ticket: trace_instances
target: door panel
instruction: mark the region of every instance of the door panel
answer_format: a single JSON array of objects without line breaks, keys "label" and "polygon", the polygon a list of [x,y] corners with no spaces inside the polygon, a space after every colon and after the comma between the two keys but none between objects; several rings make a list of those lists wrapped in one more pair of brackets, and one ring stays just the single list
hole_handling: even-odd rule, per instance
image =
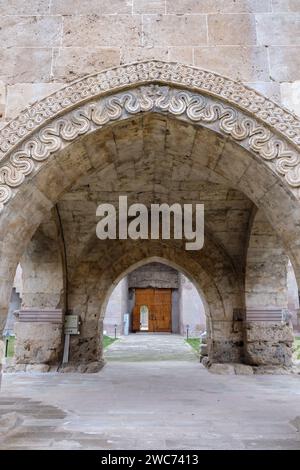
[{"label": "door panel", "polygon": [[171,289],[135,289],[135,306],[133,312],[133,331],[140,331],[140,312],[142,306],[147,306],[149,313],[148,332],[171,332],[171,303],[172,293]]}]

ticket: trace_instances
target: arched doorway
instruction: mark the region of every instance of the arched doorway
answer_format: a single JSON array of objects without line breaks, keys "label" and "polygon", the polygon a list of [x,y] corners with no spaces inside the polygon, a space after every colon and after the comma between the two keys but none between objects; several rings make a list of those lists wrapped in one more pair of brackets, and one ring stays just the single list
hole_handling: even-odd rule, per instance
[{"label": "arched doorway", "polygon": [[[73,361],[101,361],[101,351],[93,339],[99,316],[93,290],[94,281],[82,289],[82,278],[93,279],[94,273],[101,273],[103,283],[100,297],[104,298],[119,271],[132,264],[131,245],[101,243],[101,259],[95,257],[100,244],[95,242],[94,226],[96,205],[107,196],[122,191],[133,197],[140,192],[146,203],[156,200],[180,201],[205,199],[210,213],[204,250],[185,260],[189,273],[195,262],[194,278],[204,271],[204,287],[211,286],[207,299],[214,313],[211,328],[213,332],[211,354],[214,361],[243,361],[244,341],[243,337],[245,300],[244,293],[244,265],[249,215],[255,205],[261,210],[277,234],[299,278],[299,122],[297,118],[255,92],[217,75],[182,65],[157,62],[144,62],[111,70],[79,81],[35,105],[1,130],[2,163],[0,168],[1,194],[0,236],[1,242],[1,323],[3,328],[16,267],[32,236],[53,207],[57,206],[64,226],[64,241],[70,244],[66,261],[69,274],[67,295],[69,307],[83,315],[82,335],[73,339]],[[183,249],[171,243],[164,246],[164,255],[172,253],[177,260],[183,256]],[[144,258],[146,248],[137,244],[140,259]],[[84,222],[79,218],[84,213]]]}]

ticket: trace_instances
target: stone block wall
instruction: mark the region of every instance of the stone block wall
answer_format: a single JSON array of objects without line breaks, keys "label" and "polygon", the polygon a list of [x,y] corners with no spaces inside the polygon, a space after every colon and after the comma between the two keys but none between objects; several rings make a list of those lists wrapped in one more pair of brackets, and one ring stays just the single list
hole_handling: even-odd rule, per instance
[{"label": "stone block wall", "polygon": [[117,331],[116,329],[117,336],[123,334],[124,328],[123,322],[124,314],[128,312],[128,284],[127,277],[126,277],[120,281],[114,289],[109,299],[106,309],[103,325],[104,334],[106,334],[110,336],[114,336],[115,330],[115,325],[117,325]]},{"label": "stone block wall", "polygon": [[0,58],[2,66],[0,76],[0,119],[2,125],[29,104],[55,91],[65,83],[106,68],[144,59],[156,59],[181,62],[214,71],[246,83],[270,97],[282,102],[299,113],[300,109],[299,90],[299,75],[300,61],[299,54],[300,36],[299,32],[300,4],[297,0],[100,0],[85,2],[78,0],[30,0],[26,2],[18,0],[0,1]]},{"label": "stone block wall", "polygon": [[189,335],[194,337],[198,337],[202,332],[206,330],[206,319],[205,308],[202,301],[200,296],[197,290],[191,281],[182,274],[180,276],[180,333],[185,336],[187,325],[189,325]]},{"label": "stone block wall", "polygon": [[15,355],[14,359],[16,364],[39,364],[56,365],[61,362],[63,342],[62,341],[62,324],[50,323],[30,322],[26,323],[22,322],[15,322],[14,331],[16,337],[15,346]]},{"label": "stone block wall", "polygon": [[179,289],[179,276],[178,272],[170,267],[160,263],[149,263],[135,270],[129,274],[128,279],[128,287],[131,288],[166,288]]}]

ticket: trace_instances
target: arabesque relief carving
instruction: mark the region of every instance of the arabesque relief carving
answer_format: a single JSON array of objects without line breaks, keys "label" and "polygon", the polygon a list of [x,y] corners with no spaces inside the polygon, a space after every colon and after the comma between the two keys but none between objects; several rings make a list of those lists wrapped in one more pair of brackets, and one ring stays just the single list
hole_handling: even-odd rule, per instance
[{"label": "arabesque relief carving", "polygon": [[[217,124],[220,132],[239,142],[246,140],[250,149],[255,152],[264,160],[270,162],[274,169],[292,187],[300,186],[299,154],[296,147],[300,144],[300,122],[296,117],[255,92],[239,84],[214,74],[189,67],[159,62],[146,62],[110,70],[78,81],[36,104],[20,115],[0,132],[0,209],[9,201],[13,189],[21,185],[26,177],[34,172],[35,168],[55,152],[81,135],[85,134],[110,122],[143,112],[169,113],[174,116],[181,116],[193,123],[206,126]],[[137,87],[112,93],[114,89],[129,87],[135,83],[140,83]],[[172,86],[155,83],[156,82],[171,82]],[[189,91],[183,87],[178,85],[189,87]],[[235,103],[234,108],[228,103]]]}]

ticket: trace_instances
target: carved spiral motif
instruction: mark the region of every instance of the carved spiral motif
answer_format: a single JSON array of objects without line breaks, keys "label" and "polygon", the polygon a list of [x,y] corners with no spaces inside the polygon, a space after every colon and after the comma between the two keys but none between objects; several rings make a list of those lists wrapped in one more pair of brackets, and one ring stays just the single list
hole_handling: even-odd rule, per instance
[{"label": "carved spiral motif", "polygon": [[[220,101],[206,95],[162,85],[142,85],[130,91],[120,92],[112,96],[102,96],[97,100],[89,101],[77,109],[66,113],[64,117],[58,117],[49,124],[36,131],[31,138],[18,147],[14,153],[10,152],[0,167],[0,210],[11,197],[11,189],[21,185],[26,176],[34,172],[36,165],[48,159],[50,155],[72,141],[96,128],[130,115],[152,111],[179,116],[183,115],[192,122],[206,125],[217,123],[221,132],[230,136],[237,141],[247,140],[249,147],[263,159],[272,162],[277,173],[285,178],[291,187],[300,187],[300,175],[299,154],[265,126]],[[141,67],[133,66],[126,69],[114,70],[98,76],[86,78],[86,82],[78,82],[54,95],[60,98],[61,106],[68,107],[93,90],[98,93],[100,88],[107,87],[111,88],[126,82],[128,74],[137,73],[137,81],[150,76],[154,79],[162,76],[167,80],[178,81],[195,86],[195,78],[208,88],[217,82],[218,86],[224,85],[224,79],[202,71],[197,71],[183,68],[184,74],[175,73],[174,68],[170,66],[159,68],[157,63],[155,68],[149,63]],[[6,139],[0,143],[2,151],[8,148],[13,139],[9,131],[13,129],[20,136],[25,135],[27,129],[43,121],[45,115],[57,111],[58,106],[53,96],[38,104],[33,109],[28,110],[28,118],[19,126],[12,122],[8,128],[3,129]],[[253,101],[253,92],[248,91],[248,95],[243,97],[244,103],[253,108],[259,105]],[[284,111],[275,111],[274,104],[268,117],[275,125],[279,125],[274,114],[283,116]],[[232,83],[235,94],[231,93],[231,99],[237,99],[243,86]],[[291,132],[295,123],[286,118],[280,125]],[[227,88],[222,87],[220,93],[224,94]],[[19,123],[23,121],[22,114],[19,118]],[[83,83],[89,84],[88,89]]]}]

